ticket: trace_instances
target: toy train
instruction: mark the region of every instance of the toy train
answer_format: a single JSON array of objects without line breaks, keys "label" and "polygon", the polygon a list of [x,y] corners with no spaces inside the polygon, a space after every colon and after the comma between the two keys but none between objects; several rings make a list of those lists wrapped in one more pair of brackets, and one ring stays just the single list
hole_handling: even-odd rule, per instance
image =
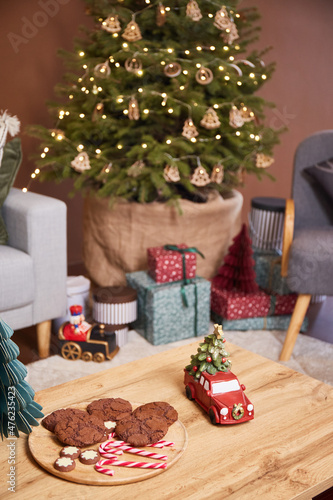
[{"label": "toy train", "polygon": [[87,361],[103,362],[107,359],[110,360],[116,355],[120,348],[117,345],[115,332],[106,332],[103,325],[97,324],[92,325],[86,322],[82,312],[82,306],[75,305],[70,307],[70,321],[63,324],[59,329],[58,335],[60,351],[63,358],[70,360],[75,360],[80,359]]}]

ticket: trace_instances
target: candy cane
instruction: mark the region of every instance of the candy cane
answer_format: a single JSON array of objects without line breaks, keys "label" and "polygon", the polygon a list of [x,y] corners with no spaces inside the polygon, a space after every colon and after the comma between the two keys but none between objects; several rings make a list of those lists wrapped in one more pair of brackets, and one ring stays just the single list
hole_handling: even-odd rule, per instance
[{"label": "candy cane", "polygon": [[109,469],[101,467],[100,462],[99,462],[95,464],[95,470],[99,472],[107,475],[112,476],[114,475],[114,471],[111,469]]},{"label": "candy cane", "polygon": [[133,468],[154,469],[166,469],[168,464],[164,463],[154,463],[142,462],[124,461],[120,461],[116,459],[105,459],[107,460],[102,459],[96,464],[100,467],[104,466],[105,465],[110,465],[128,467]]},{"label": "candy cane", "polygon": [[168,447],[176,445],[174,444],[176,443],[172,442],[160,440],[161,441],[155,442],[157,443],[146,445],[150,447],[163,448],[164,446]]},{"label": "candy cane", "polygon": [[101,443],[99,447],[99,452],[101,455],[105,455],[108,451],[109,452],[114,454],[107,458],[111,458],[116,455],[122,455],[124,451],[120,450],[112,449],[112,451],[111,452],[111,448],[106,446],[107,442],[104,443]]},{"label": "candy cane", "polygon": [[130,445],[123,445],[119,446],[119,444],[116,449],[108,448],[106,453],[105,450],[101,451],[102,456],[106,456],[105,454],[109,451],[112,453],[116,453],[116,450],[121,450],[125,451],[129,453],[138,455],[155,459],[162,460],[167,460],[168,456],[159,454],[152,452],[147,451],[140,449],[131,447]]}]

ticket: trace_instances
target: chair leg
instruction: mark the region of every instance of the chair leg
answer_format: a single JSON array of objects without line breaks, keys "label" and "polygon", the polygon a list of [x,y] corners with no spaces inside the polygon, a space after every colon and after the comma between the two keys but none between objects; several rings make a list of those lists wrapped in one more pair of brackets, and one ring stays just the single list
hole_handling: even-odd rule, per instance
[{"label": "chair leg", "polygon": [[51,337],[51,320],[47,320],[36,325],[37,332],[37,336],[38,352],[40,358],[45,358],[49,356],[50,343]]},{"label": "chair leg", "polygon": [[310,302],[311,295],[307,294],[300,294],[297,299],[297,300],[291,319],[279,360],[283,361],[288,361],[291,355],[299,332]]}]

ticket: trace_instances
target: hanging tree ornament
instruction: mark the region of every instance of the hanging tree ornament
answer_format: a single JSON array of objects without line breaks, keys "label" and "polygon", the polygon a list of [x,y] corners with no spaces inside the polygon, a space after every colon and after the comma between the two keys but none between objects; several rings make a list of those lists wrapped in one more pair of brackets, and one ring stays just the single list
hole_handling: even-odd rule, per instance
[{"label": "hanging tree ornament", "polygon": [[225,32],[221,34],[221,36],[223,39],[225,43],[231,44],[236,40],[240,37],[239,36],[237,28],[235,23],[233,22],[231,22],[230,26],[227,28],[226,28]]},{"label": "hanging tree ornament", "polygon": [[208,109],[200,122],[200,124],[204,127],[209,130],[217,128],[221,125],[217,114],[215,110],[212,107]]},{"label": "hanging tree ornament", "polygon": [[214,18],[214,26],[221,30],[224,30],[231,27],[232,22],[229,17],[228,13],[225,7],[224,7],[217,11]]},{"label": "hanging tree ornament", "polygon": [[263,153],[257,153],[256,158],[256,167],[259,168],[268,168],[274,161],[274,159],[270,156],[267,155]]},{"label": "hanging tree ornament", "polygon": [[211,70],[210,69],[205,67],[201,67],[197,72],[195,77],[197,82],[203,85],[206,85],[212,82],[213,78],[213,74]]},{"label": "hanging tree ornament", "polygon": [[212,181],[211,180],[205,168],[204,168],[200,163],[194,171],[190,181],[192,184],[198,187],[203,187],[210,183]]},{"label": "hanging tree ornament", "polygon": [[167,64],[164,68],[164,74],[169,77],[171,78],[179,76],[179,73],[180,75],[182,69],[180,64],[176,62],[175,62]]},{"label": "hanging tree ornament", "polygon": [[164,179],[168,182],[179,182],[180,180],[180,176],[179,171],[177,166],[167,165],[166,165],[164,169],[163,174]]},{"label": "hanging tree ornament", "polygon": [[217,184],[221,184],[223,180],[224,176],[224,168],[222,164],[218,164],[214,166],[213,169],[211,176],[211,181],[217,183]]},{"label": "hanging tree ornament", "polygon": [[238,110],[236,106],[233,106],[229,114],[229,123],[231,127],[236,128],[242,127],[244,124],[244,119],[240,110]]},{"label": "hanging tree ornament", "polygon": [[128,24],[126,27],[122,36],[125,40],[132,42],[141,40],[142,36],[138,24],[132,19]]},{"label": "hanging tree ornament", "polygon": [[116,33],[121,31],[121,27],[120,23],[118,19],[118,15],[109,15],[102,23],[101,27],[106,31],[112,33]]},{"label": "hanging tree ornament", "polygon": [[157,5],[156,18],[156,25],[160,27],[164,25],[166,21],[166,12],[165,8],[162,3],[159,3],[158,7]]},{"label": "hanging tree ornament", "polygon": [[111,71],[108,60],[107,60],[103,63],[101,63],[95,66],[94,69],[94,75],[101,78],[106,78],[110,75]]},{"label": "hanging tree ornament", "polygon": [[85,152],[81,152],[75,157],[73,161],[71,161],[71,165],[74,170],[81,173],[87,170],[90,170],[91,168],[88,154]]},{"label": "hanging tree ornament", "polygon": [[138,160],[132,165],[131,166],[127,171],[128,176],[133,177],[138,177],[141,173],[145,166],[144,162],[142,160]]},{"label": "hanging tree ornament", "polygon": [[142,70],[142,65],[141,61],[137,58],[133,56],[134,57],[126,59],[125,64],[125,68],[128,72],[137,73]]},{"label": "hanging tree ornament", "polygon": [[135,97],[131,97],[130,102],[129,100],[128,116],[130,120],[138,120],[140,117],[140,113],[139,109],[138,102]]},{"label": "hanging tree ornament", "polygon": [[246,106],[242,106],[240,110],[241,115],[244,121],[245,122],[249,122],[255,119],[255,116],[252,110]]},{"label": "hanging tree ornament", "polygon": [[194,21],[198,21],[203,18],[199,7],[197,2],[194,0],[190,0],[186,7],[186,16],[191,18]]},{"label": "hanging tree ornament", "polygon": [[186,137],[188,139],[192,139],[193,137],[197,137],[199,134],[191,118],[187,118],[185,122],[183,127],[182,136]]},{"label": "hanging tree ornament", "polygon": [[104,104],[102,103],[97,103],[94,109],[92,116],[92,121],[95,122],[98,118],[102,116],[104,109]]}]

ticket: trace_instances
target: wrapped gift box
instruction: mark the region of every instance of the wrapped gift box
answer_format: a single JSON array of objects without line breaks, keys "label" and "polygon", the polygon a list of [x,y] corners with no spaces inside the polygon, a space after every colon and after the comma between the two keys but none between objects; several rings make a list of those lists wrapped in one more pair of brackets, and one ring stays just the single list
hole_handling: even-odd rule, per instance
[{"label": "wrapped gift box", "polygon": [[[162,247],[152,247],[147,249],[148,269],[149,275],[154,279],[156,283],[167,283],[182,280],[183,278],[183,257],[180,252],[173,250],[167,250]],[[185,264],[186,278],[189,279],[195,278],[196,272],[196,253],[189,252],[184,254],[185,260]],[[184,244],[178,246],[178,248],[183,249],[189,248]]]},{"label": "wrapped gift box", "polygon": [[[214,312],[213,311],[211,317],[214,322],[222,325],[225,331],[237,331],[260,330],[278,330],[287,331],[291,319],[291,315],[284,315],[260,317],[247,318],[243,319],[229,320],[223,318]],[[306,316],[300,328],[300,332],[306,332],[308,327],[308,319]]]},{"label": "wrapped gift box", "polygon": [[256,292],[249,293],[236,291],[221,290],[212,284],[211,299],[211,310],[224,318],[230,320],[277,315],[291,314],[293,312],[297,298],[297,294],[282,295],[274,294],[269,295],[264,291],[260,290]]},{"label": "wrapped gift box", "polygon": [[[208,334],[210,321],[210,282],[200,277],[193,279],[190,283],[183,287],[183,282],[176,282],[164,284],[158,284],[144,271],[130,273],[126,275],[128,285],[137,290],[138,296],[138,319],[133,323],[132,327],[154,345],[159,345],[195,336],[202,336]],[[184,302],[183,292],[186,296],[187,307]]]},{"label": "wrapped gift box", "polygon": [[267,252],[258,250],[253,253],[253,258],[255,262],[254,268],[256,275],[256,282],[258,283],[259,287],[265,290],[269,293],[276,293],[280,295],[285,295],[293,293],[288,286],[285,277],[281,277],[281,257],[276,251],[269,251]]}]

